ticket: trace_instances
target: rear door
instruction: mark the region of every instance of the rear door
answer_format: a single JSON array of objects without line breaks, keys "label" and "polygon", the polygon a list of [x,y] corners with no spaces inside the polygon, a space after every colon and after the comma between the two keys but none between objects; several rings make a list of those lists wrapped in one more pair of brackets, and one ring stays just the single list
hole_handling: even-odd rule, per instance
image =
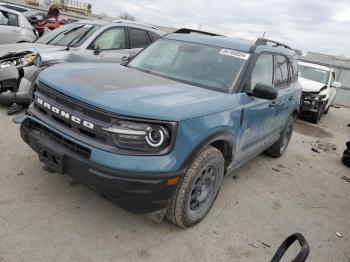
[{"label": "rear door", "polygon": [[0,44],[4,44],[15,43],[19,42],[20,37],[21,33],[21,28],[19,27],[18,16],[14,13],[1,10],[0,11],[0,36],[1,34],[0,40]]},{"label": "rear door", "polygon": [[293,69],[291,65],[291,62],[288,57],[281,55],[275,55],[274,85],[278,88],[278,97],[275,102],[274,105],[276,109],[275,112],[275,116],[273,122],[273,129],[277,132],[282,129],[288,118],[291,113],[291,103],[295,98],[295,91],[292,84],[292,77],[294,74]]},{"label": "rear door", "polygon": [[[269,143],[275,139],[273,136],[273,125],[275,112],[274,101],[248,96],[247,93],[243,93],[240,100],[243,105],[241,112],[243,121],[241,124],[242,130],[239,148],[240,148],[239,157],[238,161],[252,158],[263,151]],[[252,71],[250,79],[246,87],[245,91],[252,91],[257,83],[266,84],[273,84],[273,69],[274,71],[273,54],[265,54],[260,54],[256,61]]]},{"label": "rear door", "polygon": [[149,35],[148,31],[141,29],[136,28],[128,27],[129,40],[131,51],[131,57],[135,56],[135,55],[152,42],[151,36]]}]

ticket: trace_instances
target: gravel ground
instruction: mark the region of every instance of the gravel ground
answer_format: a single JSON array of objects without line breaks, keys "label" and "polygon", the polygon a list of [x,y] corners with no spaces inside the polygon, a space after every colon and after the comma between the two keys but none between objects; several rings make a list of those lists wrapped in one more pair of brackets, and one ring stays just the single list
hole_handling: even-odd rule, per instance
[{"label": "gravel ground", "polygon": [[[297,120],[291,143],[285,155],[279,159],[272,159],[265,155],[260,156],[225,178],[223,186],[218,198],[207,218],[203,222],[191,229],[180,229],[166,221],[156,223],[143,216],[132,215],[116,207],[88,189],[71,181],[69,177],[49,173],[43,170],[38,158],[20,138],[19,129],[5,113],[5,108],[0,108],[0,261],[187,261],[269,261],[279,245],[289,234],[297,232],[304,234],[310,245],[309,261],[350,261],[350,183],[340,179],[342,175],[350,176],[350,169],[342,165],[340,160],[346,141],[349,140],[350,128],[345,126],[350,122],[350,108],[332,108],[317,127],[303,120]],[[288,253],[289,258],[298,251],[295,245]],[[318,148],[321,153],[313,152],[311,148]],[[336,236],[338,231],[343,237]]]}]

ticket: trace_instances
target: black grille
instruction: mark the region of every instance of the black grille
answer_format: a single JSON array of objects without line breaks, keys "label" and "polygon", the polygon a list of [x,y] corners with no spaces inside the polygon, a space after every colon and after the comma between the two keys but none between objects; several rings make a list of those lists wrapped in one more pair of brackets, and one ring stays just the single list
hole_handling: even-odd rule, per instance
[{"label": "black grille", "polygon": [[91,153],[90,149],[89,149],[78,144],[56,133],[42,125],[38,123],[33,121],[29,121],[29,127],[36,131],[44,134],[53,140],[57,143],[70,150],[86,158],[89,158]]},{"label": "black grille", "polygon": [[104,113],[100,110],[95,110],[79,101],[76,100],[66,95],[52,89],[52,88],[48,87],[42,83],[39,83],[38,90],[38,92],[51,99],[55,100],[57,104],[62,105],[70,109],[74,112],[79,112],[87,116],[106,123],[110,124],[112,120],[110,116],[106,113]]}]

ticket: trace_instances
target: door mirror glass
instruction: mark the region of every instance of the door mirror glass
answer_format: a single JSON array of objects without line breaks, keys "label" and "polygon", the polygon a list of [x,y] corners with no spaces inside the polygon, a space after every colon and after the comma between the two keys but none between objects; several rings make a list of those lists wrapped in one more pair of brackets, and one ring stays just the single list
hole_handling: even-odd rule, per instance
[{"label": "door mirror glass", "polygon": [[336,88],[340,88],[341,87],[341,83],[336,81],[334,81],[331,83],[331,87]]},{"label": "door mirror glass", "polygon": [[268,100],[273,100],[277,98],[278,96],[278,91],[276,87],[272,85],[268,84],[257,83],[254,87],[253,91],[248,92],[248,95],[251,96]]}]

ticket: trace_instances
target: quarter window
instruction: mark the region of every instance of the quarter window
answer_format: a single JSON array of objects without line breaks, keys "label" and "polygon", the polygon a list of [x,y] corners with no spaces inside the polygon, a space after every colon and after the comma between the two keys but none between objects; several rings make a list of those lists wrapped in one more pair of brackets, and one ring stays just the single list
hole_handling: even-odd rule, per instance
[{"label": "quarter window", "polygon": [[92,45],[92,49],[109,50],[121,49],[125,49],[126,47],[125,32],[124,28],[120,27],[116,28],[112,28],[105,31],[99,35]]},{"label": "quarter window", "polygon": [[129,32],[130,44],[131,48],[141,48],[145,47],[150,44],[150,40],[146,31],[144,30],[132,28],[129,28]]},{"label": "quarter window", "polygon": [[257,83],[266,84],[272,84],[273,74],[273,59],[272,55],[267,54],[263,54],[258,57],[258,58],[254,67],[253,72],[252,70],[251,81],[250,90],[253,90],[255,86]]},{"label": "quarter window", "polygon": [[275,83],[276,87],[283,87],[287,85],[288,85],[289,81],[288,70],[288,66],[287,62],[286,57],[282,56],[276,56],[275,78]]}]

